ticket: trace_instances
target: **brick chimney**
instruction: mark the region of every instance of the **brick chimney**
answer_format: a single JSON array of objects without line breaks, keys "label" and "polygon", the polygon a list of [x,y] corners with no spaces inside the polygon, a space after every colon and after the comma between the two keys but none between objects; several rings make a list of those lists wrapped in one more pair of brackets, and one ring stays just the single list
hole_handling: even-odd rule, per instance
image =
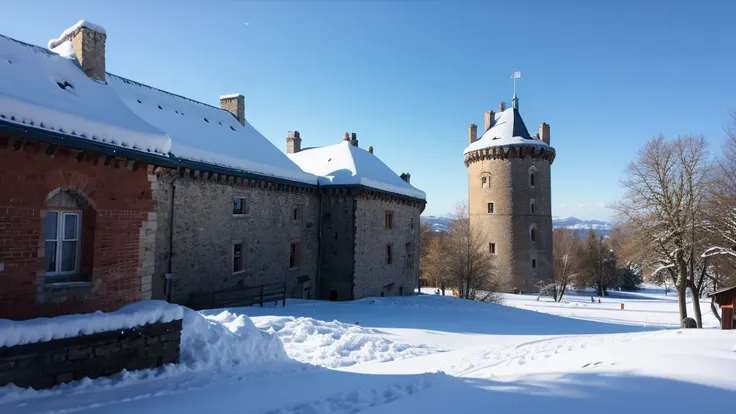
[{"label": "brick chimney", "polygon": [[229,112],[234,115],[241,125],[245,125],[245,111],[244,96],[240,94],[234,94],[228,95],[220,96],[220,108]]},{"label": "brick chimney", "polygon": [[300,152],[301,148],[301,140],[299,131],[288,131],[286,142],[286,153],[291,154]]},{"label": "brick chimney", "polygon": [[545,143],[549,145],[550,143],[550,127],[547,123],[542,123],[539,128],[539,130],[538,134],[541,140],[545,142]]},{"label": "brick chimney", "polygon": [[499,112],[503,112],[505,109],[505,101],[504,103],[503,101],[499,103]]},{"label": "brick chimney", "polygon": [[373,154],[373,150],[374,150],[373,146],[368,146],[368,152],[372,154]]},{"label": "brick chimney", "polygon": [[485,131],[487,131],[491,128],[494,118],[495,114],[493,110],[485,112],[484,120],[485,122]]},{"label": "brick chimney", "polygon": [[351,135],[350,144],[356,147],[358,147],[358,144],[359,142],[357,138],[357,134],[353,132]]},{"label": "brick chimney", "polygon": [[67,41],[71,42],[77,60],[84,73],[90,78],[97,81],[105,82],[105,56],[106,32],[102,27],[86,21],[82,20],[76,24],[63,32],[59,38],[49,41],[48,46],[50,50]]},{"label": "brick chimney", "polygon": [[402,173],[400,176],[401,179],[405,181],[405,182],[410,184],[410,177],[411,177],[409,173]]},{"label": "brick chimney", "polygon": [[468,138],[468,144],[471,144],[477,140],[477,125],[472,123],[469,127]]}]

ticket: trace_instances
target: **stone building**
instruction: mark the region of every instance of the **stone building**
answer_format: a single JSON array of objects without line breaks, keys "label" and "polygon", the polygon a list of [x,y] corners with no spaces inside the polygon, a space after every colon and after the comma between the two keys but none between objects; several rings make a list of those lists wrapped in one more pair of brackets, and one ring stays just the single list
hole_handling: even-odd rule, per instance
[{"label": "stone building", "polygon": [[[0,36],[0,172],[0,318],[26,319],[30,317],[116,309],[127,303],[152,298],[187,304],[193,294],[270,283],[284,284],[290,297],[342,300],[382,294],[411,294],[416,282],[419,214],[425,205],[424,194],[385,166],[378,158],[354,145],[355,160],[371,157],[356,173],[357,183],[329,183],[330,168],[307,170],[278,149],[246,119],[244,96],[238,94],[222,96],[218,108],[105,72],[106,33],[102,27],[82,21],[49,43],[50,50]],[[300,134],[292,133],[288,139],[293,153],[299,152]],[[341,287],[338,281],[348,281],[349,288]]]},{"label": "stone building", "polygon": [[425,205],[424,193],[411,185],[409,173],[398,176],[373,153],[373,146],[366,150],[359,148],[356,134],[345,134],[342,142],[325,147],[301,149],[301,138],[297,131],[287,136],[287,153],[303,170],[320,176],[321,248],[319,263],[319,296],[333,300],[347,300],[375,296],[407,295],[418,286],[419,250],[419,219]]},{"label": "stone building", "polygon": [[469,202],[468,207],[471,226],[481,232],[488,241],[488,249],[497,270],[503,277],[508,290],[532,291],[538,281],[552,279],[552,232],[550,167],[555,157],[555,150],[550,145],[550,127],[545,122],[540,125],[538,134],[531,137],[519,113],[518,97],[514,96],[512,108],[506,108],[501,102],[498,113],[491,111],[485,113],[484,129],[478,139],[477,125],[473,124],[469,127],[468,145],[464,152],[464,161],[468,171]]}]

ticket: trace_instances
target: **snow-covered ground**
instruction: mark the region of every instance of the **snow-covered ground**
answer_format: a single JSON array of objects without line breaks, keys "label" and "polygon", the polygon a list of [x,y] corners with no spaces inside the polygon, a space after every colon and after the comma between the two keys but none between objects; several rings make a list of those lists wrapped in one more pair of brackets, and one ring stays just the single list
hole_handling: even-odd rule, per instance
[{"label": "snow-covered ground", "polygon": [[[504,304],[515,307],[563,316],[603,322],[644,326],[654,326],[674,328],[680,327],[676,293],[670,290],[665,296],[665,289],[652,285],[645,285],[642,289],[636,292],[624,292],[610,291],[608,297],[599,298],[590,291],[577,292],[569,291],[563,296],[563,300],[559,303],[555,303],[551,297],[543,297],[537,302],[537,294],[525,295],[508,294],[504,295]],[[710,298],[704,298],[700,300],[704,327],[720,327],[720,324],[710,310]],[[693,316],[692,300],[688,297],[687,304],[688,315]],[[620,310],[623,303],[624,309]]]},{"label": "snow-covered ground", "polygon": [[675,298],[658,297],[658,292],[646,292],[623,298],[603,298],[601,304],[589,303],[590,297],[571,295],[559,305],[546,298],[537,302],[535,296],[505,295],[507,307],[432,295],[339,302],[287,301],[287,307],[239,308],[203,312],[205,318],[186,311],[182,355],[185,365],[140,373],[127,373],[117,378],[69,384],[44,392],[26,391],[11,387],[0,388],[0,413],[81,412],[118,413],[158,412],[205,413],[447,413],[551,413],[692,412],[718,412],[730,406],[736,391],[736,331],[664,329],[678,324]]}]

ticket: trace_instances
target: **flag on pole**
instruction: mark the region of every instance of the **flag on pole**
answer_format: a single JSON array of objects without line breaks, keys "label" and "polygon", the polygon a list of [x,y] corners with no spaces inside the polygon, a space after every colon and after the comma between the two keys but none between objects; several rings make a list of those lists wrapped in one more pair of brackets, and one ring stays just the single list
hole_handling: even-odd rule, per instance
[{"label": "flag on pole", "polygon": [[517,72],[513,72],[512,77],[512,78],[517,79],[521,77],[521,75],[520,71],[515,71]]}]

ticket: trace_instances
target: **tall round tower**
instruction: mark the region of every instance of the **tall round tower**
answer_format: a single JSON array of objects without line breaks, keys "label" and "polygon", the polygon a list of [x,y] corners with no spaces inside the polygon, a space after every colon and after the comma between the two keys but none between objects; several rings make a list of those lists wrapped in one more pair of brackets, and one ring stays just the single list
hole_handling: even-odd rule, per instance
[{"label": "tall round tower", "polygon": [[468,209],[471,227],[482,232],[497,272],[504,278],[507,290],[533,291],[538,280],[552,280],[552,232],[550,167],[555,157],[555,150],[550,145],[550,127],[545,123],[541,124],[537,135],[531,137],[519,113],[518,100],[515,95],[512,107],[507,109],[501,102],[498,113],[489,110],[485,115],[484,131],[479,139],[475,123],[469,127],[469,144],[464,153],[464,161],[468,171],[468,182],[469,196]]}]

